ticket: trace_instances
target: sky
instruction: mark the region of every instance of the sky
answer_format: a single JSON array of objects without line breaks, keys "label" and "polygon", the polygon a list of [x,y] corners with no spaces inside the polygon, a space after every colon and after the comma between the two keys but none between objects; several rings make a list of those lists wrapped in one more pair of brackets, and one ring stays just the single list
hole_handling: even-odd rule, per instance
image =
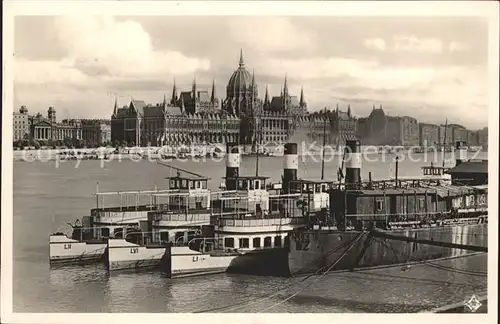
[{"label": "sky", "polygon": [[214,79],[218,97],[225,98],[225,88],[232,73],[237,67],[241,48],[247,69],[255,74],[260,96],[264,97],[266,84],[271,95],[278,96],[286,74],[291,94],[299,97],[302,86],[310,112],[327,107],[345,109],[349,103],[354,116],[366,117],[374,105],[383,107],[386,114],[412,116],[422,122],[441,123],[457,123],[474,130],[488,125],[488,22],[485,18],[463,17],[401,17],[209,16],[17,16],[15,20],[14,43],[14,101],[15,109],[26,104],[30,113],[41,112],[45,115],[49,106],[55,106],[58,118],[110,118],[116,96],[119,106],[127,105],[131,98],[153,104],[170,98],[175,77],[178,89],[189,91],[195,77],[199,89],[209,90]]}]

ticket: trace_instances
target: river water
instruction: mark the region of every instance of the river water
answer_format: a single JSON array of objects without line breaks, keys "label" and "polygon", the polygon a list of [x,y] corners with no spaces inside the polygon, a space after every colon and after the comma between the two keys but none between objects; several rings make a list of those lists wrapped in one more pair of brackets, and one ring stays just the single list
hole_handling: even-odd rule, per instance
[{"label": "river water", "polygon": [[[125,160],[102,163],[98,161],[34,162],[14,162],[14,219],[13,312],[245,312],[410,312],[424,310],[462,301],[474,294],[485,294],[487,259],[486,254],[416,265],[405,271],[400,267],[352,272],[330,273],[321,277],[301,278],[278,278],[221,274],[207,277],[187,278],[171,280],[156,272],[107,274],[102,265],[50,269],[48,262],[48,235],[65,224],[89,213],[96,203],[94,193],[98,181],[100,191],[149,189],[166,187],[165,177],[173,174],[170,169],[149,161],[137,162]],[[225,171],[224,161],[168,162],[173,165],[211,177],[210,186],[213,190],[218,186]],[[383,162],[381,157],[363,161],[362,177],[367,178],[370,170],[373,180],[393,176],[395,167],[393,157],[388,155]],[[279,181],[282,173],[282,157],[261,157],[259,161],[259,174],[271,177],[271,181]],[[299,160],[299,177],[320,179],[322,165],[310,157]],[[420,175],[420,167],[431,163],[431,159],[424,160],[423,154],[418,161],[402,160],[399,164],[399,177]],[[240,175],[255,175],[255,158],[243,157]],[[335,180],[338,162],[337,158],[325,164],[325,178]],[[484,153],[476,158],[486,158]]]}]

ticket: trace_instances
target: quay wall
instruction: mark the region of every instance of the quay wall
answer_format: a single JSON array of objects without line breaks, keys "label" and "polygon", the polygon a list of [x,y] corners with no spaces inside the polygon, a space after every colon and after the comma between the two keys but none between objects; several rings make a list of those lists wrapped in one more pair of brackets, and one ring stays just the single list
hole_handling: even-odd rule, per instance
[{"label": "quay wall", "polygon": [[[290,274],[294,275],[319,271],[323,268],[328,267],[338,260],[358,235],[363,235],[337,264],[330,270],[340,270],[351,269],[355,264],[367,241],[367,234],[356,231],[348,232],[330,232],[310,231],[301,233],[294,233],[290,240],[290,251],[288,259]],[[374,238],[368,246],[363,256],[359,261],[358,268],[398,264],[465,255],[470,253],[470,251],[459,249],[442,247],[410,242],[399,241],[388,239]],[[482,224],[449,226],[443,227],[434,227],[389,231],[394,235],[415,237],[430,240],[487,247],[488,236],[487,238],[488,229],[487,224]]]}]

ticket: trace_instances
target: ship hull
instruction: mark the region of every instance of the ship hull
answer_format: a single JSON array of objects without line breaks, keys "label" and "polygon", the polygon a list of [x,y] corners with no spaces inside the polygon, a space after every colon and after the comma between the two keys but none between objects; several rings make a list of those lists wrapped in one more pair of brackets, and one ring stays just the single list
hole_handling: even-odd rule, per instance
[{"label": "ship hull", "polygon": [[281,248],[274,248],[251,251],[236,257],[231,263],[227,270],[228,273],[242,274],[268,276],[288,276],[289,272],[288,267],[288,248],[283,247]]},{"label": "ship hull", "polygon": [[102,241],[92,241],[84,242],[76,240],[60,235],[51,235],[49,239],[49,263],[54,266],[59,265],[65,265],[88,264],[97,263],[102,261],[107,244]]},{"label": "ship hull", "polygon": [[109,271],[128,270],[139,270],[157,268],[160,266],[165,257],[166,247],[162,246],[143,246],[132,243],[122,239],[108,239],[107,250],[106,249],[105,262]]},{"label": "ship hull", "polygon": [[[335,231],[307,231],[302,233],[296,232],[290,240],[290,252],[288,256],[289,271],[291,275],[299,275],[324,271],[332,265],[345,253],[345,254],[330,270],[341,270],[401,264],[448,257],[455,257],[472,253],[463,249],[450,248],[389,239],[370,238],[367,232],[349,231],[345,232]],[[389,234],[452,243],[487,247],[488,233],[487,223],[476,224],[418,228],[402,230],[390,230]],[[352,248],[345,252],[352,243]]]},{"label": "ship hull", "polygon": [[172,278],[207,275],[226,272],[233,260],[239,256],[232,254],[227,254],[203,253],[192,250],[188,247],[181,247],[175,246],[168,249],[165,257],[165,261],[162,265],[162,270]]}]

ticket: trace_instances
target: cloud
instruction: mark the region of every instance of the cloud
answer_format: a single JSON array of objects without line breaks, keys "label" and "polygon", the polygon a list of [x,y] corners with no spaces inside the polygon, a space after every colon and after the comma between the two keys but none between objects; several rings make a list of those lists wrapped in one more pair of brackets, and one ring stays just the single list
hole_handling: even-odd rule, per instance
[{"label": "cloud", "polygon": [[61,61],[36,61],[16,58],[15,63],[16,74],[15,82],[19,84],[62,84],[68,86],[77,86],[87,83],[100,83],[118,78],[129,79],[146,78],[161,79],[168,75],[191,75],[197,71],[206,71],[210,69],[210,60],[193,57],[188,57],[177,51],[158,51],[153,48],[149,34],[145,32],[141,25],[133,21],[116,22],[112,17],[57,17],[55,23],[58,33],[57,38],[68,54]]},{"label": "cloud", "polygon": [[[392,41],[388,44],[383,38],[371,38],[363,40],[363,45],[368,49],[382,52],[386,51],[393,52],[420,52],[434,54],[440,54],[443,50],[443,43],[440,39],[434,38],[419,38],[415,36],[399,35],[392,36]],[[455,43],[454,46],[458,46]]]},{"label": "cloud", "polygon": [[372,39],[367,39],[364,41],[364,45],[366,48],[381,51],[385,51],[386,49],[386,44],[384,40],[380,38],[370,38]]},{"label": "cloud", "polygon": [[74,68],[72,60],[65,59],[61,61],[34,61],[16,58],[14,61],[14,82],[18,84],[45,85],[54,83],[58,84],[75,85],[79,85],[84,84],[89,81],[88,76],[77,69]]},{"label": "cloud", "polygon": [[437,54],[443,52],[443,45],[441,40],[434,38],[420,38],[413,36],[398,35],[393,37],[394,45],[393,49],[397,51],[417,51]]},{"label": "cloud", "polygon": [[292,23],[289,18],[281,17],[260,17],[256,19],[251,19],[244,17],[235,17],[228,20],[228,27],[234,40],[242,43],[258,51],[267,53],[272,52],[291,51],[295,50],[306,51],[314,51],[317,47],[315,35],[302,30]]},{"label": "cloud", "polygon": [[69,58],[75,62],[75,67],[91,75],[103,73],[118,77],[138,77],[146,75],[162,75],[166,73],[175,74],[190,74],[197,70],[210,70],[210,60],[204,59],[187,57],[178,51],[158,51],[153,48],[151,38],[139,23],[130,20],[117,22],[113,17],[61,17],[56,20],[56,25],[59,32],[58,36],[61,43],[65,45],[69,54]]}]

